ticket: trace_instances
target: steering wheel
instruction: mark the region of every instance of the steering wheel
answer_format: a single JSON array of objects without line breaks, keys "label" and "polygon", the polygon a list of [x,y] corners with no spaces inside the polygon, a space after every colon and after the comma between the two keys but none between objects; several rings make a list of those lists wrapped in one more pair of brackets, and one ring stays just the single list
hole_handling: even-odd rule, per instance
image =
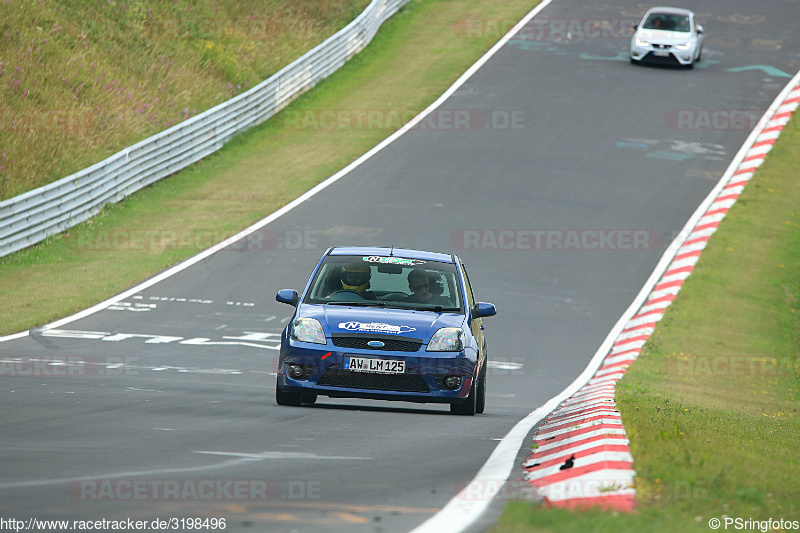
[{"label": "steering wheel", "polygon": [[359,299],[363,300],[365,299],[363,295],[357,291],[350,289],[338,289],[331,293],[327,298],[331,298],[336,295],[341,294],[347,294],[347,293],[356,295]]}]

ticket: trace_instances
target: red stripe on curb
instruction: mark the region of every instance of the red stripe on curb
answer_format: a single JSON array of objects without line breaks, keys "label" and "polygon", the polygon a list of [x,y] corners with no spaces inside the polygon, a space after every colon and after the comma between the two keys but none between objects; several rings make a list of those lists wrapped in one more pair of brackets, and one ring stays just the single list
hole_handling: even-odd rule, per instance
[{"label": "red stripe on curb", "polygon": [[682,254],[677,255],[674,259],[673,261],[678,261],[689,258],[690,257],[699,257],[701,254],[702,250],[696,250],[694,251],[686,252]]},{"label": "red stripe on curb", "polygon": [[641,352],[641,347],[638,347],[612,354],[609,354],[610,357],[617,357],[626,356],[632,354],[636,354],[637,357],[640,352]]},{"label": "red stripe on curb", "polygon": [[595,508],[605,511],[612,511],[633,512],[636,504],[636,499],[634,494],[629,495],[613,495],[597,497],[583,498],[577,498],[553,501],[545,498],[545,506],[552,507],[564,508],[570,510],[587,510]]},{"label": "red stripe on curb", "polygon": [[[613,404],[604,401],[590,408],[585,409],[584,412],[597,412],[606,411],[618,414],[618,412]],[[550,424],[555,423],[564,419],[580,416],[580,413],[565,413],[559,414],[552,415],[546,420],[545,427]]]},{"label": "red stripe on curb", "polygon": [[755,143],[754,142],[753,148],[756,148],[767,145],[774,145],[776,141],[776,139],[764,139],[766,140],[759,141]]},{"label": "red stripe on curb", "polygon": [[739,167],[733,174],[734,178],[735,176],[753,172],[753,168],[751,167],[747,167],[743,168]]},{"label": "red stripe on curb", "polygon": [[[682,267],[671,269],[665,272],[664,277],[668,277],[672,275],[685,272],[690,273],[693,269],[695,265],[687,265]],[[696,240],[711,238],[709,237],[701,237]],[[643,315],[636,315],[637,317]]]},{"label": "red stripe on curb", "polygon": [[690,246],[699,243],[703,242],[707,242],[711,237],[711,235],[705,235],[707,236],[700,237],[686,241],[685,244]]},{"label": "red stripe on curb", "polygon": [[600,368],[601,370],[613,368],[619,366],[623,366],[627,367],[635,361],[635,359],[628,359],[620,361],[619,362],[606,365]]},{"label": "red stripe on curb", "polygon": [[600,424],[586,428],[576,429],[575,431],[563,433],[559,435],[555,435],[539,441],[534,441],[541,446],[552,443],[556,443],[563,440],[580,436],[592,432],[604,430],[616,430],[621,429],[622,426],[617,424]]},{"label": "red stripe on curb", "polygon": [[695,229],[695,231],[700,231],[713,228],[715,229],[719,226],[719,221],[714,221],[716,222],[712,222],[701,225],[698,225]]},{"label": "red stripe on curb", "polygon": [[534,469],[550,467],[559,464],[563,464],[574,455],[576,460],[583,458],[586,458],[594,454],[602,452],[629,452],[629,449],[627,445],[613,445],[606,444],[573,453],[569,451],[562,452],[557,458],[551,459],[525,468],[530,471]]},{"label": "red stripe on curb", "polygon": [[[578,441],[574,443],[570,443],[544,450],[541,452],[554,453],[558,453],[562,451],[573,449],[579,445],[593,442],[602,439],[616,439],[627,442],[627,436],[620,434],[615,434],[611,435],[606,435],[598,437],[593,437]],[[626,446],[628,444],[620,444]]]},{"label": "red stripe on curb", "polygon": [[683,284],[684,280],[678,280],[674,281],[658,284],[653,288],[654,292],[660,291],[668,288],[675,287],[679,287]]},{"label": "red stripe on curb", "polygon": [[755,154],[748,156],[745,157],[742,161],[742,163],[765,158],[765,154],[763,153],[758,153],[760,154]]},{"label": "red stripe on curb", "polygon": [[[676,296],[672,294],[668,294],[663,296],[655,298],[649,298],[645,304],[645,306],[658,304],[666,302],[672,302]],[[661,311],[663,312],[663,308]]]},{"label": "red stripe on curb", "polygon": [[656,326],[656,322],[655,321],[634,325],[625,329],[621,332],[621,336],[638,330],[644,330],[642,329],[652,328]]},{"label": "red stripe on curb", "polygon": [[720,197],[719,200],[737,200],[741,194],[741,192],[735,192],[737,193],[732,193],[725,196]]},{"label": "red stripe on curb", "polygon": [[724,208],[720,208],[713,210],[707,211],[704,216],[711,216],[719,214],[725,214],[729,211],[729,207],[722,207]]},{"label": "red stripe on curb", "polygon": [[[546,434],[554,431],[558,431],[572,427],[588,424],[594,421],[612,418],[610,415],[602,414],[585,417],[584,419],[561,423],[547,428]],[[620,422],[619,426],[621,426],[621,419],[618,412],[616,413],[616,417]],[[609,426],[614,426],[613,424],[609,424]],[[591,428],[596,426],[587,426]]]},{"label": "red stripe on curb", "polygon": [[651,334],[645,334],[647,335],[642,335],[635,337],[624,339],[616,342],[613,347],[622,346],[642,340],[647,340]]},{"label": "red stripe on curb", "polygon": [[563,414],[549,418],[546,423],[540,430],[544,429],[553,424],[560,423],[568,419],[572,419],[584,413],[592,413],[609,412],[612,414],[620,415],[614,407],[613,403],[606,400],[602,400],[594,404],[583,409],[578,408],[575,412],[569,413],[565,411]]},{"label": "red stripe on curb", "polygon": [[629,462],[623,461],[602,461],[584,466],[574,466],[566,470],[555,473],[549,476],[538,478],[534,480],[537,486],[544,486],[582,475],[602,470],[631,470],[633,465]]},{"label": "red stripe on curb", "polygon": [[723,190],[738,187],[745,187],[749,182],[749,180],[740,180],[742,181],[731,182],[727,185],[725,186]]}]

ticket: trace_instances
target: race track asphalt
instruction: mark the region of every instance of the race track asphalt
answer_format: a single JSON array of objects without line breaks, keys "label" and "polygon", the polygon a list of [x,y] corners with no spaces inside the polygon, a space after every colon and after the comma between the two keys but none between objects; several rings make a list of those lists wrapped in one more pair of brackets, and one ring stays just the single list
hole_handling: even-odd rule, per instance
[{"label": "race track asphalt", "polygon": [[[627,59],[627,26],[650,6],[627,0],[614,3],[556,0],[466,82],[418,129],[412,130],[323,191],[236,246],[221,251],[110,308],[57,328],[0,344],[1,375],[0,516],[7,518],[138,519],[181,517],[226,518],[227,531],[408,531],[440,509],[476,472],[513,424],[567,386],[583,369],[650,274],[668,244],[720,178],[757,119],[800,66],[797,1],[700,0],[693,5],[707,31],[705,59],[693,70],[632,66]],[[491,362],[486,414],[455,418],[442,406],[321,398],[314,407],[280,408],[273,402],[277,339],[292,309],[273,300],[278,288],[301,288],[327,246],[364,244],[417,248],[457,253],[465,260],[479,300],[496,303],[499,316],[485,320]],[[16,357],[40,366],[29,375],[14,375]],[[607,21],[613,31],[593,33],[597,21]],[[178,486],[180,497],[165,497],[163,491]],[[55,359],[68,359],[67,367],[47,365]]]}]

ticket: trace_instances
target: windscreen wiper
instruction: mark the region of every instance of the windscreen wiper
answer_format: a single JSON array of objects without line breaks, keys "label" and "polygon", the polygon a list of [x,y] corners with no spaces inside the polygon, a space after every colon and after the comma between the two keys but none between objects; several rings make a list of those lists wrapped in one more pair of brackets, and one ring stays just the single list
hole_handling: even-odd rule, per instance
[{"label": "windscreen wiper", "polygon": [[335,301],[331,302],[326,302],[326,305],[333,305],[352,306],[375,307],[386,307],[386,304],[384,302],[374,301]]}]

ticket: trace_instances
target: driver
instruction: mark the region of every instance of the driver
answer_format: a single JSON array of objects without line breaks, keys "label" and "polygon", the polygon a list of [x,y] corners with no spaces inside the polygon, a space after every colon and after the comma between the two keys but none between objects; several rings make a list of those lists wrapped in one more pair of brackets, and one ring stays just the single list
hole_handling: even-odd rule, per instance
[{"label": "driver", "polygon": [[364,298],[373,300],[377,299],[374,293],[368,290],[370,286],[371,270],[368,264],[362,263],[348,263],[342,266],[342,273],[341,280],[342,290],[347,290],[356,292]]}]

